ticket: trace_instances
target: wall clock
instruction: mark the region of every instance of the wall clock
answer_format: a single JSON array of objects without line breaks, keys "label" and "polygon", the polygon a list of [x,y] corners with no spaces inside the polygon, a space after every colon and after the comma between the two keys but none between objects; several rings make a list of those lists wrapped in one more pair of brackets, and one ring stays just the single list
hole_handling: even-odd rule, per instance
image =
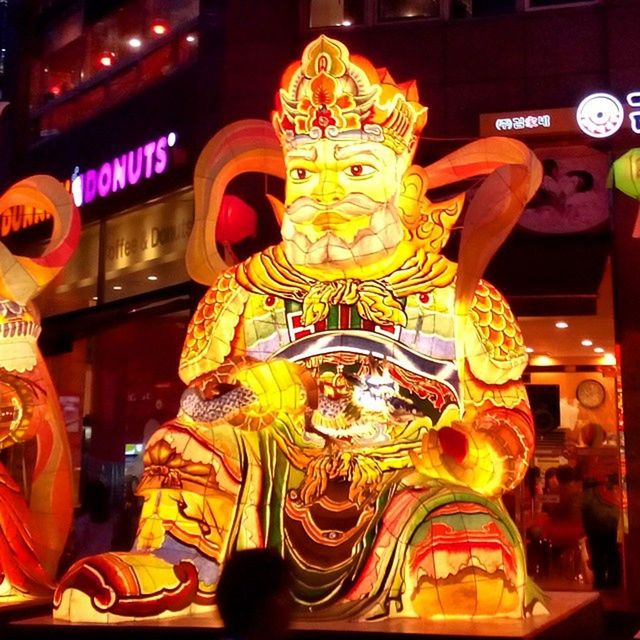
[{"label": "wall clock", "polygon": [[604,403],[606,394],[604,386],[598,381],[594,379],[585,379],[579,383],[576,389],[576,397],[582,406],[592,409],[598,407]]}]

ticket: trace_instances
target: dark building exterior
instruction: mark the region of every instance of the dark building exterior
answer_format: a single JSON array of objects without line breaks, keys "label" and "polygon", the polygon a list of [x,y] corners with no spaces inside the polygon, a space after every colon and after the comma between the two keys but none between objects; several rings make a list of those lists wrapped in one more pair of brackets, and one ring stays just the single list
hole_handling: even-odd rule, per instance
[{"label": "dark building exterior", "polygon": [[[602,90],[623,98],[640,87],[640,4],[635,0],[396,0],[300,0],[129,0],[51,0],[25,3],[10,16],[25,53],[1,130],[12,135],[13,162],[2,164],[4,186],[33,173],[48,173],[69,183],[82,212],[84,232],[77,258],[39,301],[45,319],[43,340],[61,395],[78,399],[85,427],[70,433],[79,472],[106,475],[111,482],[121,483],[123,474],[137,475],[135,445],[143,442],[148,431],[174,413],[179,391],[177,360],[188,314],[202,291],[185,273],[184,254],[192,212],[192,174],[198,154],[209,138],[225,125],[241,118],[268,118],[283,70],[319,32],[339,39],[354,51],[389,69],[397,81],[416,79],[422,102],[429,106],[429,120],[416,161],[424,165],[478,135],[481,114],[523,114],[575,108],[586,95]],[[586,234],[516,234],[496,257],[489,274],[521,315],[541,319],[601,316],[602,278],[612,279],[617,367],[621,396],[613,391],[614,431],[626,440],[628,503],[627,542],[640,537],[640,359],[638,274],[640,259],[633,233],[636,203],[614,191],[607,222]],[[503,132],[523,139],[536,148],[584,147],[612,159],[640,143],[640,137],[627,127],[608,139],[594,139],[569,129]],[[235,252],[240,254],[277,240],[277,229],[264,198],[265,180],[252,177],[232,187],[258,210],[257,236]],[[548,368],[532,359],[530,382],[551,373],[588,373],[616,363],[593,357],[558,357]],[[626,595],[640,607],[640,554],[626,552]],[[39,242],[36,228],[1,238],[21,250]],[[618,409],[624,409],[624,431],[619,429]],[[281,185],[267,183],[267,190],[277,192]]]}]

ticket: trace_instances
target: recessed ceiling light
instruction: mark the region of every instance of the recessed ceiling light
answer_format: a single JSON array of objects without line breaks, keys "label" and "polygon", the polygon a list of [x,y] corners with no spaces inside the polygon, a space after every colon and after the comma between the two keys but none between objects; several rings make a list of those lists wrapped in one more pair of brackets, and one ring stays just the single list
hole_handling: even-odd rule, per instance
[{"label": "recessed ceiling light", "polygon": [[92,299],[93,301],[97,301],[98,300],[98,296],[93,296]]},{"label": "recessed ceiling light", "polygon": [[598,353],[600,354],[605,352],[604,348],[600,347],[596,347],[592,350],[596,353]]},{"label": "recessed ceiling light", "polygon": [[142,46],[142,42],[140,38],[138,37],[133,37],[129,39],[128,43],[131,48],[137,49],[141,47]]},{"label": "recessed ceiling light", "polygon": [[564,321],[558,321],[555,323],[555,327],[559,329],[565,329],[569,327],[568,323]]},{"label": "recessed ceiling light", "polygon": [[105,51],[100,54],[99,58],[99,62],[101,66],[106,67],[112,67],[116,59],[116,54],[112,51]]},{"label": "recessed ceiling light", "polygon": [[149,275],[148,277],[147,275],[147,280],[152,281],[156,281],[158,280],[158,276],[153,275]]},{"label": "recessed ceiling light", "polygon": [[159,36],[163,36],[169,32],[169,24],[164,20],[159,19],[154,21],[151,25],[151,31],[154,35]]},{"label": "recessed ceiling light", "polygon": [[186,36],[186,41],[189,43],[195,43],[196,41],[196,37],[194,34],[190,34]]},{"label": "recessed ceiling light", "polygon": [[113,287],[112,287],[114,291],[119,291],[123,289],[124,288],[120,285],[113,285]]},{"label": "recessed ceiling light", "polygon": [[593,342],[589,339],[583,339],[581,342],[582,346],[589,347],[593,345]]},{"label": "recessed ceiling light", "polygon": [[530,347],[526,347],[525,350],[528,353],[533,353],[534,351],[534,349]]}]

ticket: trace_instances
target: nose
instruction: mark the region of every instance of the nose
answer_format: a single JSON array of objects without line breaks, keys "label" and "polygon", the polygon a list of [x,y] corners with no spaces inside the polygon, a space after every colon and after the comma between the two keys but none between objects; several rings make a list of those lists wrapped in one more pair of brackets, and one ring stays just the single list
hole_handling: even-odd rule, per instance
[{"label": "nose", "polygon": [[313,191],[312,196],[318,203],[327,206],[334,204],[344,198],[345,193],[343,187],[340,185],[337,172],[333,171],[325,171],[319,177],[318,182]]}]

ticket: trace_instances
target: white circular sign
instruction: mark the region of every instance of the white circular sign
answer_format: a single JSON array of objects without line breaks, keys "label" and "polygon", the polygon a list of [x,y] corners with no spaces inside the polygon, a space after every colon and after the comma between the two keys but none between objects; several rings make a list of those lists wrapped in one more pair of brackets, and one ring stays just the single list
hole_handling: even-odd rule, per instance
[{"label": "white circular sign", "polygon": [[619,100],[613,95],[605,93],[596,93],[590,95],[583,99],[577,109],[576,116],[578,125],[583,132],[590,137],[599,138],[605,138],[610,136],[617,132],[622,125],[624,118],[624,112],[623,107]]}]

